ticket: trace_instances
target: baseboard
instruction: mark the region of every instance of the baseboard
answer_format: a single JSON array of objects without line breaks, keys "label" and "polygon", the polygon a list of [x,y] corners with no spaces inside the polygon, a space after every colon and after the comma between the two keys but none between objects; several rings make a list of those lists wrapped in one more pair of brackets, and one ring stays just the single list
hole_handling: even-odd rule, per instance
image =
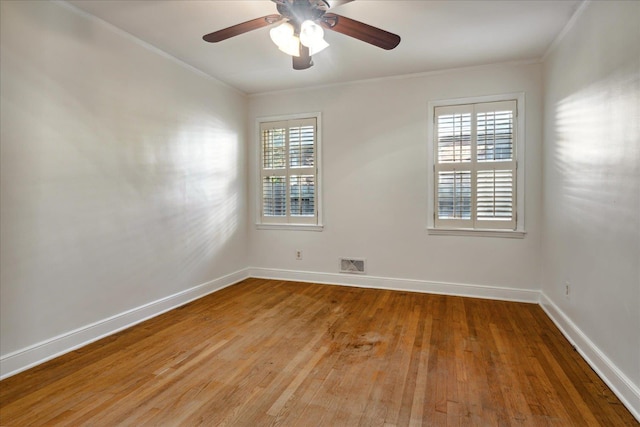
[{"label": "baseboard", "polygon": [[538,303],[540,293],[536,290],[528,290],[478,285],[438,282],[410,279],[401,279],[363,275],[313,272],[249,267],[249,277],[327,284],[404,291],[450,295],[519,302]]},{"label": "baseboard", "polygon": [[573,322],[568,316],[545,295],[544,292],[540,292],[540,305],[557,327],[591,367],[609,387],[636,419],[640,422],[640,388],[633,383]]},{"label": "baseboard", "polygon": [[135,308],[108,318],[60,335],[28,347],[0,357],[0,380],[23,371],[127,328],[214,292],[232,285],[249,277],[247,268],[235,272]]},{"label": "baseboard", "polygon": [[532,303],[539,303],[550,318],[586,361],[611,389],[636,418],[640,422],[640,389],[627,378],[615,365],[545,294],[539,291],[476,285],[438,282],[409,279],[398,279],[365,275],[356,275],[259,268],[246,268],[183,291],[119,314],[0,357],[0,380],[23,371],[156,316],[231,285],[250,277],[382,289],[450,295]]}]

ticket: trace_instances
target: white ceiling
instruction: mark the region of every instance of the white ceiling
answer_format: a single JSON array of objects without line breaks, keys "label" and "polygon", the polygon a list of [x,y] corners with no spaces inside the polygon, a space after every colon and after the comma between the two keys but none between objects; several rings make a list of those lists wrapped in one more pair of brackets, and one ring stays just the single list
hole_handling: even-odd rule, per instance
[{"label": "white ceiling", "polygon": [[248,94],[447,69],[540,58],[562,30],[580,4],[581,0],[546,1],[502,0],[495,1],[475,0],[424,1],[416,0],[357,0],[335,8],[331,11],[401,35],[402,41],[396,49],[387,51],[338,33],[326,31],[325,38],[332,46],[313,57],[315,65],[311,69],[297,71],[292,69],[290,57],[278,50],[269,38],[268,28],[263,28],[214,44],[202,41],[202,35],[245,21],[276,12],[275,4],[268,0],[132,0],[124,1],[102,0],[68,0],[71,4],[121,29],[208,74]]}]

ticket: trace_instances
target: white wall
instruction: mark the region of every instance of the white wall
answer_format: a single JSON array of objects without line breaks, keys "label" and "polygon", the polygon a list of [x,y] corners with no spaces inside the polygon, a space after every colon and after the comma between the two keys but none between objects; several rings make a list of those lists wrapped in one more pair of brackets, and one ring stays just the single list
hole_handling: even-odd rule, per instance
[{"label": "white wall", "polygon": [[[542,282],[543,304],[580,346],[582,351],[634,409],[636,416],[640,418],[640,24],[640,2],[608,1],[588,3],[575,24],[545,61],[544,195]],[[565,282],[570,284],[569,298],[565,297]]]},{"label": "white wall", "polygon": [[[1,101],[0,344],[2,357],[80,328],[243,269],[247,266],[245,135],[247,101],[243,95],[147,47],[102,22],[60,3],[1,1]],[[5,360],[3,375],[14,366]]]},{"label": "white wall", "polygon": [[[511,64],[393,79],[387,79],[321,88],[261,95],[250,97],[249,117],[253,124],[257,117],[318,111],[322,113],[324,232],[259,230],[250,225],[250,265],[258,269],[276,269],[275,276],[286,270],[323,273],[328,281],[354,281],[354,277],[325,275],[339,272],[338,256],[367,258],[367,276],[408,279],[401,287],[434,290],[426,284],[410,280],[533,290],[539,289],[542,88],[540,64]],[[526,237],[521,239],[427,235],[427,218],[427,171],[427,109],[428,101],[525,91],[526,103]],[[254,128],[249,140],[250,174],[250,222],[256,219],[256,182],[257,134]],[[303,260],[295,261],[295,249],[303,250]],[[315,281],[321,276],[304,276]],[[447,287],[446,292],[455,291],[454,287]]]}]

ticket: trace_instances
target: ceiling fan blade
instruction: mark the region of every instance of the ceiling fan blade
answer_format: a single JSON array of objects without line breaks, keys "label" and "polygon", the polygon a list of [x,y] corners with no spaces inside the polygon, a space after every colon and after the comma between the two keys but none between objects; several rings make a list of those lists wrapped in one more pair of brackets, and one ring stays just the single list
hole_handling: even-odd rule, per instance
[{"label": "ceiling fan blade", "polygon": [[307,69],[313,66],[313,62],[309,53],[309,48],[301,44],[300,45],[300,56],[296,57],[297,56],[292,56],[293,65],[293,69],[298,70],[302,70]]},{"label": "ceiling fan blade", "polygon": [[339,15],[331,13],[326,13],[321,19],[320,24],[326,29],[332,30],[360,40],[365,42],[387,50],[391,50],[399,44],[401,40],[400,36],[355,20]]},{"label": "ceiling fan blade", "polygon": [[235,36],[254,30],[273,24],[282,20],[284,17],[278,14],[272,14],[234,25],[230,27],[207,34],[203,38],[205,41],[213,43],[222,41]]}]

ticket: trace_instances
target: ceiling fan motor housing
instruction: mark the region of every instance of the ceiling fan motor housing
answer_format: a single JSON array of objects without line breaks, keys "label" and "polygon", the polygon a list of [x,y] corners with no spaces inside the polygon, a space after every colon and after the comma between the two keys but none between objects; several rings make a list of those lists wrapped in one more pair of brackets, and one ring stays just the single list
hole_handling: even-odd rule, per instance
[{"label": "ceiling fan motor housing", "polygon": [[277,2],[277,9],[280,14],[286,18],[288,18],[298,32],[301,24],[301,23],[307,20],[316,21],[320,20],[330,7],[325,0],[296,0],[288,1],[286,0],[282,2]]}]

